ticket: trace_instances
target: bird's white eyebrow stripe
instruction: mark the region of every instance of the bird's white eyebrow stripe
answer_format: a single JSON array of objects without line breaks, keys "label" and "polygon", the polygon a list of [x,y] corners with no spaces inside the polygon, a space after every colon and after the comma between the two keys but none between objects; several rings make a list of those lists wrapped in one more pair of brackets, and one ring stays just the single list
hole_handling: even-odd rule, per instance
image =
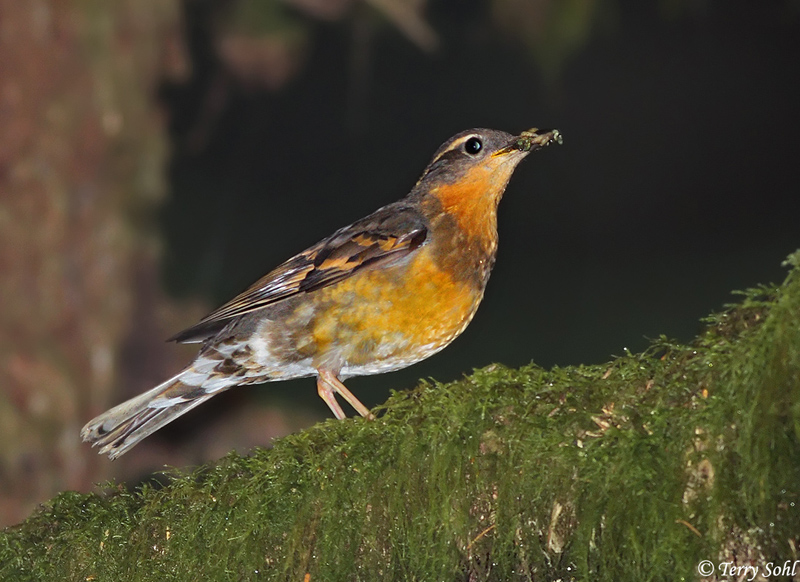
[{"label": "bird's white eyebrow stripe", "polygon": [[447,153],[455,150],[468,140],[475,137],[481,138],[479,134],[470,134],[462,137],[453,142],[436,157],[431,163],[438,161],[441,157]]}]

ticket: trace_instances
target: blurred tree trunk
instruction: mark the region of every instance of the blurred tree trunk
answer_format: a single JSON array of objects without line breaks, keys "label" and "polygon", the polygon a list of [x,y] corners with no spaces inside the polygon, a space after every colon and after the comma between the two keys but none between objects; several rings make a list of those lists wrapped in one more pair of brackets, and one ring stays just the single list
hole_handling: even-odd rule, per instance
[{"label": "blurred tree trunk", "polygon": [[[107,477],[95,453],[81,444],[77,434],[84,423],[107,406],[123,375],[119,359],[122,346],[136,346],[134,331],[156,325],[166,303],[158,288],[157,265],[158,239],[149,227],[153,209],[164,193],[164,166],[168,152],[163,119],[153,103],[160,80],[187,74],[179,24],[179,3],[173,0],[100,1],[0,0],[0,299],[0,526],[19,521],[38,503],[64,488],[86,490],[92,483]],[[168,364],[161,358],[150,359],[138,375],[159,375]]]}]

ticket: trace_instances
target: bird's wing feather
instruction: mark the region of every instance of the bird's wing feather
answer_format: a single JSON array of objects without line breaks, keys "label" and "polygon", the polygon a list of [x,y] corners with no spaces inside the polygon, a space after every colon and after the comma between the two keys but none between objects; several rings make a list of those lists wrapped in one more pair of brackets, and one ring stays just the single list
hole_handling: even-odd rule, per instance
[{"label": "bird's wing feather", "polygon": [[426,241],[428,231],[426,219],[412,206],[399,202],[382,208],[374,213],[342,229],[279,266],[239,295],[204,318],[197,324],[173,336],[170,341],[187,342],[200,341],[213,335],[232,319],[263,308],[300,293],[310,293],[350,277],[364,268],[380,266],[400,259],[412,253]]}]

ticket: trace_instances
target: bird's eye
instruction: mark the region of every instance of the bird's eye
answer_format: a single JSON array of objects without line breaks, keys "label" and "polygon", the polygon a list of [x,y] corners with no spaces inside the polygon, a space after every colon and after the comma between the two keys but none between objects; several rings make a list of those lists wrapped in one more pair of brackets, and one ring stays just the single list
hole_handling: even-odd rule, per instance
[{"label": "bird's eye", "polygon": [[470,137],[464,144],[464,149],[466,153],[472,155],[476,155],[481,151],[483,147],[483,143],[479,138],[475,137]]}]

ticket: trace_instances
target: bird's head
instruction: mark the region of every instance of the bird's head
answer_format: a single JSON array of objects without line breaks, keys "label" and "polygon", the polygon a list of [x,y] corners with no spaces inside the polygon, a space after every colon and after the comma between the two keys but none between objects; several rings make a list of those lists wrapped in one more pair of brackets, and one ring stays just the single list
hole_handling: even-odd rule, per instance
[{"label": "bird's head", "polygon": [[433,198],[443,211],[454,216],[467,232],[496,215],[496,209],[517,164],[531,152],[555,142],[560,144],[562,140],[559,130],[542,131],[534,128],[515,136],[501,131],[486,129],[471,129],[455,135],[439,147],[411,193],[425,202],[425,198]]}]

